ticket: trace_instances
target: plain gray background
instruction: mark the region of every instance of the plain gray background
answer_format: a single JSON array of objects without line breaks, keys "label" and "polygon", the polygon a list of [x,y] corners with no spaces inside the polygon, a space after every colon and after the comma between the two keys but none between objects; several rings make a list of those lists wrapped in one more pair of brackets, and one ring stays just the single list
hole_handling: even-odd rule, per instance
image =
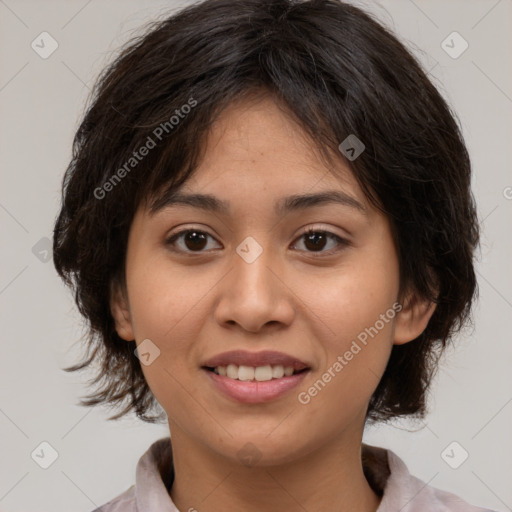
[{"label": "plain gray background", "polygon": [[[168,427],[145,424],[134,417],[108,423],[109,410],[81,408],[76,403],[90,374],[68,374],[60,369],[77,361],[82,325],[70,293],[59,280],[47,253],[59,204],[61,179],[70,158],[72,140],[94,79],[125,40],[142,30],[142,25],[188,2],[158,1],[48,1],[0,0],[0,90],[1,180],[0,205],[2,258],[0,280],[1,333],[0,440],[0,511],[19,512],[87,512],[113,498],[134,483],[136,462],[154,440],[168,435]],[[512,510],[512,376],[511,333],[512,323],[512,267],[511,218],[512,202],[511,144],[512,80],[511,74],[512,0],[391,1],[371,2],[353,2],[377,14],[418,57],[438,88],[458,114],[474,167],[473,185],[482,229],[482,250],[477,263],[480,298],[475,308],[474,329],[466,330],[447,353],[431,392],[430,413],[425,422],[402,422],[367,430],[364,441],[390,448],[406,461],[411,473],[432,485],[452,492],[473,503],[503,511]],[[59,43],[56,51],[44,60],[30,45],[45,30]],[[44,441],[50,444],[59,456],[51,466],[43,470],[30,456]],[[441,44],[455,30],[470,46],[455,59]],[[457,463],[467,451],[469,456],[456,470],[448,465],[441,454],[454,441],[458,443],[450,454]],[[463,40],[451,37],[452,54],[462,48]]]}]

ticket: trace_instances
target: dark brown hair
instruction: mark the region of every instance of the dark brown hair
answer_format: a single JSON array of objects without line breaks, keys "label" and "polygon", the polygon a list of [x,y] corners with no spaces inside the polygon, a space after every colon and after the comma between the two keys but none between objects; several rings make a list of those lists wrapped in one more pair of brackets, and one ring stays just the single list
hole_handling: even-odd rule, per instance
[{"label": "dark brown hair", "polygon": [[[326,157],[346,161],[368,199],[390,219],[399,256],[401,296],[408,289],[438,305],[425,331],[413,342],[393,346],[387,368],[370,401],[366,418],[381,422],[397,416],[426,414],[425,396],[445,344],[470,320],[471,304],[477,293],[473,256],[480,235],[470,186],[471,164],[455,115],[406,47],[370,14],[337,0],[205,0],[151,24],[143,35],[133,38],[99,77],[88,108],[74,138],[72,159],[64,176],[62,206],[54,228],[54,264],[60,276],[73,288],[78,308],[89,324],[86,359],[66,371],[82,370],[94,361],[99,365],[93,384],[98,386],[81,405],[106,404],[123,408],[112,420],[133,410],[142,420],[152,422],[163,417],[149,415],[159,407],[145,380],[132,344],[117,336],[109,305],[111,283],[123,283],[127,239],[134,213],[141,204],[156,206],[163,192],[177,189],[190,177],[201,157],[209,127],[227,105],[263,90],[281,104]],[[346,159],[337,146],[353,133],[365,144],[365,151],[355,160]],[[149,138],[156,144],[141,158],[133,157],[143,146],[150,147]]]}]

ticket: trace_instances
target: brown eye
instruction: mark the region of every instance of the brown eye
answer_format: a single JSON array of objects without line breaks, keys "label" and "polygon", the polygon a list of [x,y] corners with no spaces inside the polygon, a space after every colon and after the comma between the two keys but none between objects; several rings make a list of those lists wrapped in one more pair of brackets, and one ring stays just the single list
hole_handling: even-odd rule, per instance
[{"label": "brown eye", "polygon": [[317,251],[322,250],[325,246],[327,242],[327,238],[324,232],[315,232],[313,233],[309,233],[305,235],[305,246],[310,250]]},{"label": "brown eye", "polygon": [[203,231],[192,229],[188,229],[179,232],[173,235],[166,241],[166,245],[175,246],[177,241],[182,242],[180,247],[176,250],[186,252],[203,252],[203,249],[208,245],[208,237],[213,238],[207,233]]},{"label": "brown eye", "polygon": [[[331,232],[320,230],[309,229],[299,237],[299,240],[304,240],[304,245],[306,249],[306,252],[319,253],[322,255],[330,255],[342,249],[349,244],[346,240]],[[329,240],[333,240],[334,242],[328,250],[324,250],[325,247],[329,245]],[[334,248],[331,247],[334,245]]]}]

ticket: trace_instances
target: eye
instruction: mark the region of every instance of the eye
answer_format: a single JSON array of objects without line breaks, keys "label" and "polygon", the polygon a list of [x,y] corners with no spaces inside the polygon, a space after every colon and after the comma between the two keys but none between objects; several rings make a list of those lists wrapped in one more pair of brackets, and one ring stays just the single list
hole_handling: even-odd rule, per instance
[{"label": "eye", "polygon": [[[323,255],[330,255],[343,249],[344,247],[349,245],[349,242],[335,234],[328,231],[310,228],[300,235],[299,240],[304,240],[304,244],[307,252],[320,253]],[[323,250],[328,244],[328,240],[334,241],[334,248],[330,248],[329,250]]]},{"label": "eye", "polygon": [[[319,253],[323,255],[330,255],[340,250],[349,245],[348,241],[331,232],[319,229],[314,229],[310,228],[299,236],[299,240],[304,239],[304,245],[306,248],[306,252]],[[166,240],[166,244],[178,252],[192,252],[200,253],[204,251],[208,244],[208,238],[214,239],[213,236],[206,232],[198,229],[185,229],[174,234]],[[324,250],[330,240],[334,242],[334,247],[327,250]],[[176,248],[177,242],[182,242],[180,247]]]},{"label": "eye", "polygon": [[178,252],[203,252],[203,250],[207,244],[207,237],[214,238],[209,233],[196,229],[187,229],[176,233],[166,240],[166,245],[175,246],[177,241],[183,241],[182,247],[178,248]]}]

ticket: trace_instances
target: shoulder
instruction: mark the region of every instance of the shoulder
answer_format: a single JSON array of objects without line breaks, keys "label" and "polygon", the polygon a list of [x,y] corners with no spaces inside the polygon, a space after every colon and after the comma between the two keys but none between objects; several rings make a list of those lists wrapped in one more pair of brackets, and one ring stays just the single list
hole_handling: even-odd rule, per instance
[{"label": "shoulder", "polygon": [[404,462],[391,450],[386,450],[390,473],[385,484],[381,504],[376,512],[395,512],[399,510],[405,512],[494,512],[490,509],[480,507],[468,503],[455,494],[436,488],[410,474]]},{"label": "shoulder", "polygon": [[100,507],[93,510],[92,512],[137,512],[136,500],[135,493],[135,485],[133,485],[121,494]]},{"label": "shoulder", "polygon": [[135,484],[119,495],[91,512],[155,512],[159,511],[178,512],[169,494],[174,477],[172,454],[172,449],[169,437],[156,440],[141,457],[138,462],[135,473]]}]

